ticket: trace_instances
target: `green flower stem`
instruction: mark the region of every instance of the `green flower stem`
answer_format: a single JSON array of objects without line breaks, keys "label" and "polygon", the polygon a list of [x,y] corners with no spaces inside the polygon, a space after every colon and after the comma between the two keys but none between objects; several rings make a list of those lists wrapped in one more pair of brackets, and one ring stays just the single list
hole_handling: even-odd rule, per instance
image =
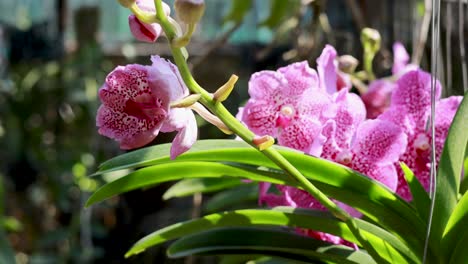
[{"label": "green flower stem", "polygon": [[[353,234],[378,263],[389,263],[381,258],[378,253],[369,243],[356,224],[352,216],[338,206],[317,188],[298,170],[276,150],[272,148],[267,148],[261,152],[301,184],[302,188],[308,192],[330,211],[333,215],[347,224]],[[171,50],[176,64],[185,83],[189,89],[193,92],[201,95],[200,102],[204,105],[217,116],[237,135],[249,144],[258,149],[252,142],[255,135],[232,115],[221,103],[213,100],[212,95],[200,86],[194,79],[191,73],[180,48],[175,47],[171,44]],[[156,9],[160,23],[170,43],[177,36],[171,24],[162,10],[162,4],[161,0],[155,0]]]},{"label": "green flower stem", "polygon": [[147,12],[143,11],[138,7],[136,3],[133,3],[129,8],[136,17],[141,21],[147,24],[157,23],[159,22],[156,16],[154,16],[154,14]]}]

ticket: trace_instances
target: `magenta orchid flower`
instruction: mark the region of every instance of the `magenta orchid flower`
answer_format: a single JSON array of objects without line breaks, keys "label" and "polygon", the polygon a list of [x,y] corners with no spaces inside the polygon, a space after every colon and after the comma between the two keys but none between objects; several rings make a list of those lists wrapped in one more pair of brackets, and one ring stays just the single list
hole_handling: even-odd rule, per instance
[{"label": "magenta orchid flower", "polygon": [[[420,70],[415,70],[407,73],[398,80],[397,85],[393,93],[391,105],[389,109],[378,118],[382,120],[390,121],[399,126],[407,136],[408,140],[408,144],[405,152],[400,156],[400,160],[409,166],[425,189],[428,190],[430,177],[430,151],[431,137],[427,127],[430,112],[431,94],[430,90],[431,86],[431,75]],[[441,88],[439,81],[437,82],[436,89],[436,117],[435,121],[436,131],[436,140],[435,138],[437,163],[439,158],[451,123],[462,98],[461,96],[454,96],[439,101]],[[404,177],[402,170],[398,167],[398,181],[397,194],[407,200],[412,199],[409,189]]]},{"label": "magenta orchid flower", "polygon": [[399,127],[390,122],[369,120],[365,121],[365,109],[363,104],[357,95],[340,92],[343,95],[338,95],[335,104],[338,104],[338,109],[334,118],[329,120],[323,129],[322,133],[327,139],[323,147],[322,157],[347,166],[363,174],[380,182],[395,192],[397,185],[397,172],[393,164],[398,161],[400,155],[405,152],[407,141],[406,136]]},{"label": "magenta orchid flower", "polygon": [[135,64],[124,66],[119,66],[107,76],[105,84],[99,89],[99,94],[102,104],[98,110],[96,121],[100,134],[119,141],[121,149],[131,149],[141,147],[149,143],[161,132],[169,132],[178,131],[171,148],[171,159],[176,157],[190,148],[197,138],[197,125],[192,111],[184,108],[170,109],[170,103],[188,95],[188,89],[184,84],[175,65],[157,56],[152,56],[152,66],[147,66]]},{"label": "magenta orchid flower", "polygon": [[319,90],[319,82],[316,72],[308,66],[307,62],[299,62],[279,69],[276,71],[262,71],[254,74],[249,81],[249,93],[251,97],[244,107],[241,120],[255,133],[261,136],[266,135],[270,135],[278,138],[278,144],[293,148],[310,153],[320,154],[321,143],[319,135],[322,127],[321,119],[322,111],[329,102],[329,96],[324,92]]},{"label": "magenta orchid flower", "polygon": [[[162,27],[157,23],[147,24],[141,21],[133,14],[128,17],[130,30],[133,35],[137,40],[145,42],[155,42],[162,32]],[[153,0],[136,0],[136,4],[142,11],[154,14],[156,14],[155,4]],[[163,2],[164,11],[168,16],[170,13],[170,7]]]}]

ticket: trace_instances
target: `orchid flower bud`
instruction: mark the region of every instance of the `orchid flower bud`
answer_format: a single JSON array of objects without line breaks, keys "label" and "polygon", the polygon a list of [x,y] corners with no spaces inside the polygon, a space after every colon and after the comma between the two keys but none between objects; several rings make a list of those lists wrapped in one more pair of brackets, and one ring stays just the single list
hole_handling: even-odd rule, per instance
[{"label": "orchid flower bud", "polygon": [[342,72],[350,74],[354,73],[357,66],[358,66],[359,62],[357,59],[350,55],[343,55],[338,58],[338,67]]},{"label": "orchid flower bud", "polygon": [[361,41],[363,45],[366,52],[370,52],[374,53],[374,54],[378,52],[381,46],[381,38],[380,34],[377,30],[370,28],[364,28],[361,33]]},{"label": "orchid flower bud", "polygon": [[218,102],[222,102],[226,100],[234,88],[234,86],[238,79],[238,76],[234,75],[232,75],[229,80],[214,93],[213,98],[214,100]]},{"label": "orchid flower bud", "polygon": [[184,108],[189,107],[196,103],[201,97],[201,95],[199,94],[193,94],[179,100],[172,103],[170,105],[171,108]]},{"label": "orchid flower bud", "polygon": [[372,67],[372,63],[375,56],[380,49],[381,45],[381,37],[378,31],[374,29],[368,28],[364,28],[361,33],[361,41],[363,46],[364,52],[364,68],[368,75],[368,80],[374,80],[375,78]]},{"label": "orchid flower bud", "polygon": [[273,137],[269,135],[264,135],[266,136],[260,136],[262,137],[256,136],[252,141],[252,143],[257,146],[260,151],[262,151],[274,145],[275,141]]},{"label": "orchid flower bud", "polygon": [[179,18],[183,23],[190,24],[195,24],[199,22],[203,15],[205,10],[205,5],[204,0],[176,0],[175,2],[175,6],[176,12]]}]

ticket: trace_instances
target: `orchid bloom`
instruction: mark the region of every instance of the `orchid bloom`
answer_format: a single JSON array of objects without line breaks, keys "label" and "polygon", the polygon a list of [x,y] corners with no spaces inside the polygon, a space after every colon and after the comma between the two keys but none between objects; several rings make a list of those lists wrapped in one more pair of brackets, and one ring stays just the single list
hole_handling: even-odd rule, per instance
[{"label": "orchid bloom", "polygon": [[[379,119],[392,122],[400,127],[408,137],[408,144],[405,152],[400,156],[400,160],[409,166],[425,189],[428,190],[430,178],[430,152],[431,136],[427,125],[430,114],[431,94],[431,74],[418,70],[408,72],[397,81],[397,85],[393,93],[390,108],[378,118]],[[436,83],[436,116],[435,120],[436,134],[435,142],[436,146],[436,162],[438,162],[449,128],[458,107],[462,99],[462,96],[454,96],[440,100],[441,87],[439,82]],[[402,170],[398,167],[398,181],[397,194],[407,200],[412,200],[410,191],[403,174]]]},{"label": "orchid bloom", "polygon": [[[366,93],[362,94],[361,97],[364,102],[366,106],[367,112],[367,118],[374,119],[387,110],[390,106],[390,101],[392,93],[396,86],[395,82],[388,80],[383,79],[379,79],[371,82],[368,89]],[[409,65],[410,57],[403,44],[399,42],[395,42],[393,46],[393,52],[394,58],[392,70],[392,74],[398,78],[408,72],[412,70],[418,69],[418,65],[410,64]]]},{"label": "orchid bloom", "polygon": [[251,97],[243,109],[241,120],[255,133],[260,136],[266,135],[270,135],[277,138],[280,145],[319,155],[322,143],[319,135],[322,127],[321,119],[322,111],[329,102],[329,96],[323,91],[319,91],[319,81],[316,72],[308,66],[307,62],[299,62],[279,69],[276,71],[262,71],[254,74],[249,81],[249,93]]},{"label": "orchid bloom", "polygon": [[404,151],[406,147],[406,137],[398,127],[389,122],[373,122],[370,120],[364,121],[366,116],[366,109],[361,99],[355,94],[350,93],[346,90],[341,90],[333,95],[333,103],[325,113],[329,118],[325,124],[322,131],[322,136],[327,139],[324,144],[321,157],[333,161],[343,164],[372,178],[381,182],[392,190],[396,190],[397,176],[396,171],[393,165]]},{"label": "orchid bloom", "polygon": [[99,89],[99,96],[102,103],[98,110],[96,121],[100,134],[118,141],[122,149],[131,149],[141,147],[149,143],[161,132],[169,132],[178,131],[171,148],[171,158],[173,159],[190,148],[197,138],[197,127],[194,115],[191,110],[184,108],[170,108],[170,104],[188,95],[188,89],[184,84],[175,65],[157,56],[152,56],[152,66],[147,66],[135,64],[124,66],[119,66],[110,73],[106,78],[105,84]]},{"label": "orchid bloom", "polygon": [[[137,40],[145,42],[151,42],[149,43],[155,42],[162,32],[162,27],[157,23],[147,24],[141,21],[132,13],[128,18],[130,30],[133,35]],[[153,0],[136,0],[136,4],[141,11],[156,14],[155,4]],[[164,11],[168,16],[170,13],[170,7],[163,2]]]}]

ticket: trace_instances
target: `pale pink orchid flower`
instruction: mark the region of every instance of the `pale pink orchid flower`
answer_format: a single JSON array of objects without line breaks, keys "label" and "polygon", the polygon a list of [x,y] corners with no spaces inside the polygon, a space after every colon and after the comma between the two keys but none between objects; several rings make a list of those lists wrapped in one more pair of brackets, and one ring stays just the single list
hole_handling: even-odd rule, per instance
[{"label": "pale pink orchid flower", "polygon": [[99,128],[98,132],[102,135],[114,139],[119,142],[122,149],[132,149],[141,147],[149,143],[161,132],[178,132],[171,147],[170,155],[173,159],[190,148],[196,140],[197,134],[197,126],[193,112],[185,108],[170,108],[170,104],[188,95],[188,90],[183,82],[176,66],[170,62],[157,56],[152,56],[152,66],[133,64],[125,66],[117,66],[106,78],[105,84],[99,89],[99,97],[102,103],[97,112],[96,123]]},{"label": "pale pink orchid flower", "polygon": [[318,89],[319,85],[319,81],[316,72],[308,66],[307,62],[298,62],[274,71],[262,71],[254,74],[249,81],[249,94],[251,97],[243,109],[241,120],[256,134],[260,136],[266,135],[270,135],[277,138],[279,144],[309,153],[320,155],[320,150],[323,143],[320,134],[322,125],[321,120],[322,111],[330,102],[330,98],[325,92]]},{"label": "pale pink orchid flower", "polygon": [[[397,85],[393,93],[390,108],[379,117],[380,120],[388,121],[392,122],[401,128],[407,136],[408,140],[408,144],[404,153],[400,156],[400,160],[409,166],[423,186],[427,190],[429,189],[430,173],[430,151],[431,137],[428,122],[430,114],[431,94],[431,75],[421,70],[409,71],[397,81]],[[462,100],[462,96],[454,96],[440,100],[441,86],[437,80],[436,89],[436,116],[435,120],[436,134],[435,142],[436,146],[436,163],[438,163],[449,128],[458,107]],[[411,200],[412,197],[402,171],[397,162],[395,165],[398,169],[398,184],[396,192],[402,197],[407,200]]]},{"label": "pale pink orchid flower", "polygon": [[[141,21],[132,13],[128,18],[130,30],[133,35],[137,40],[151,43],[156,41],[162,32],[162,27],[157,23],[147,24]],[[155,6],[153,0],[136,0],[136,4],[142,11],[150,13],[156,15],[156,11]],[[163,8],[166,15],[170,15],[170,7],[163,2]]]}]

